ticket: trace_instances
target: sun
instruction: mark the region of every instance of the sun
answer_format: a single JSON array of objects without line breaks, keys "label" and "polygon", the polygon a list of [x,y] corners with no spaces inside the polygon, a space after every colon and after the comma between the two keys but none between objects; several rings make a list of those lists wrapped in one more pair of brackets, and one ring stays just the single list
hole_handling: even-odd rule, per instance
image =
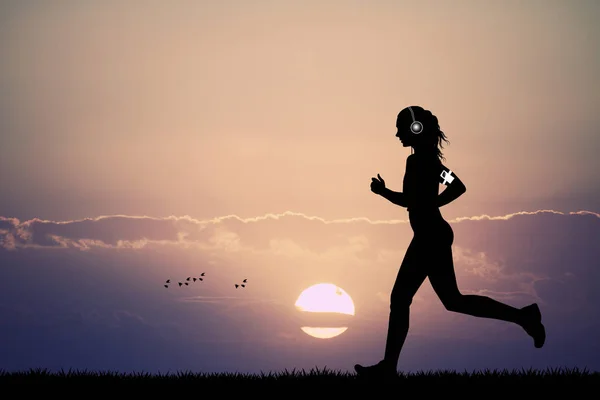
[{"label": "sun", "polygon": [[[328,319],[332,321],[340,320],[339,316],[355,316],[355,308],[354,303],[350,295],[341,288],[331,283],[319,283],[308,288],[303,291],[298,298],[295,305],[298,310],[303,313],[325,313],[319,316],[315,315],[310,316],[315,322],[319,320],[324,321]],[[340,326],[336,327],[318,327],[302,326],[302,331],[313,337],[323,339],[328,339],[338,336],[346,331],[347,327]]]}]

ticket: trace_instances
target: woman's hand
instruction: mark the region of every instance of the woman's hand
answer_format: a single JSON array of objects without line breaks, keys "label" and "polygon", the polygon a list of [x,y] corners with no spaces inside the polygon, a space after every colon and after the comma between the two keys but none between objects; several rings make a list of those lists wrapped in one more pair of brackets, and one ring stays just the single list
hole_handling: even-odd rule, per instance
[{"label": "woman's hand", "polygon": [[376,194],[381,195],[386,188],[385,183],[385,182],[378,173],[377,178],[373,177],[370,186],[372,192]]}]

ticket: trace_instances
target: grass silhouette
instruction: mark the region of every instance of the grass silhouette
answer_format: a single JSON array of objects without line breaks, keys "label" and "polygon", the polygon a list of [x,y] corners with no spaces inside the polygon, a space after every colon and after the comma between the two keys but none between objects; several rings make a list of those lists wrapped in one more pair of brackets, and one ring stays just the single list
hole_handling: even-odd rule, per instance
[{"label": "grass silhouette", "polygon": [[229,388],[227,389],[261,387],[261,393],[273,389],[294,388],[294,394],[298,388],[308,391],[318,388],[333,387],[340,389],[358,389],[371,386],[392,385],[417,389],[422,393],[450,386],[462,388],[460,394],[464,393],[463,388],[480,391],[483,383],[488,396],[490,388],[496,394],[503,389],[525,386],[535,386],[537,395],[543,390],[553,394],[558,386],[568,386],[575,389],[600,385],[600,372],[591,372],[586,369],[570,369],[562,368],[542,370],[488,370],[469,372],[444,371],[422,371],[411,373],[399,373],[397,380],[382,383],[357,377],[354,373],[315,368],[309,371],[299,370],[253,374],[233,373],[206,373],[180,372],[160,374],[109,372],[95,372],[72,370],[55,372],[45,369],[35,369],[19,372],[0,371],[0,385],[15,384],[19,386],[38,386],[48,384],[73,388],[88,387],[98,387],[107,388],[132,384],[142,388],[152,388],[159,384],[200,387],[204,390],[209,387]]}]

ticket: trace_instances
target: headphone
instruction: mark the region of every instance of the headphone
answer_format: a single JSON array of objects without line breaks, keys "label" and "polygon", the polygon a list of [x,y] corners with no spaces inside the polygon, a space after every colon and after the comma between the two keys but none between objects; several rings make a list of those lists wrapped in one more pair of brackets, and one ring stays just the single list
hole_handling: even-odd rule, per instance
[{"label": "headphone", "polygon": [[408,107],[408,108],[411,114],[412,119],[413,121],[410,127],[411,132],[414,134],[420,134],[423,130],[423,124],[415,119],[415,116],[411,106]]},{"label": "headphone", "polygon": [[[413,123],[412,121],[410,128],[410,129],[412,133],[416,135],[420,134],[423,130],[423,124],[415,119],[414,111],[412,109],[409,105],[408,110],[410,111]],[[411,154],[413,154],[413,149],[411,146]]]}]

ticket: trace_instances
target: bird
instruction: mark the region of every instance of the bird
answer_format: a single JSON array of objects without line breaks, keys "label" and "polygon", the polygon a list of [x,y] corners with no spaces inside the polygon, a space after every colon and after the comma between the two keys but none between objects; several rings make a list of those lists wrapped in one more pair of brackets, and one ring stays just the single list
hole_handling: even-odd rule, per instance
[{"label": "bird", "polygon": [[191,277],[187,277],[187,279],[185,280],[190,281]]},{"label": "bird", "polygon": [[246,283],[247,281],[247,279],[245,279],[244,278],[243,283]]},{"label": "bird", "polygon": [[201,281],[203,281],[203,278],[197,278]]},{"label": "bird", "polygon": [[205,275],[204,271],[202,274],[201,272],[201,276],[205,276]]},{"label": "bird", "polygon": [[166,284],[163,286],[166,288],[168,288],[168,285]]},{"label": "bird", "polygon": [[182,284],[181,281],[180,283],[179,281],[178,283],[181,288]]},{"label": "bird", "polygon": [[240,286],[237,284],[235,284],[235,288],[238,288]]},{"label": "bird", "polygon": [[243,287],[245,287],[245,284],[240,285]]},{"label": "bird", "polygon": [[170,284],[170,279],[166,280],[167,285],[169,282]]},{"label": "bird", "polygon": [[188,285],[190,284],[187,282],[185,282],[186,287]]},{"label": "bird", "polygon": [[194,282],[198,279],[194,277],[193,280]]}]

